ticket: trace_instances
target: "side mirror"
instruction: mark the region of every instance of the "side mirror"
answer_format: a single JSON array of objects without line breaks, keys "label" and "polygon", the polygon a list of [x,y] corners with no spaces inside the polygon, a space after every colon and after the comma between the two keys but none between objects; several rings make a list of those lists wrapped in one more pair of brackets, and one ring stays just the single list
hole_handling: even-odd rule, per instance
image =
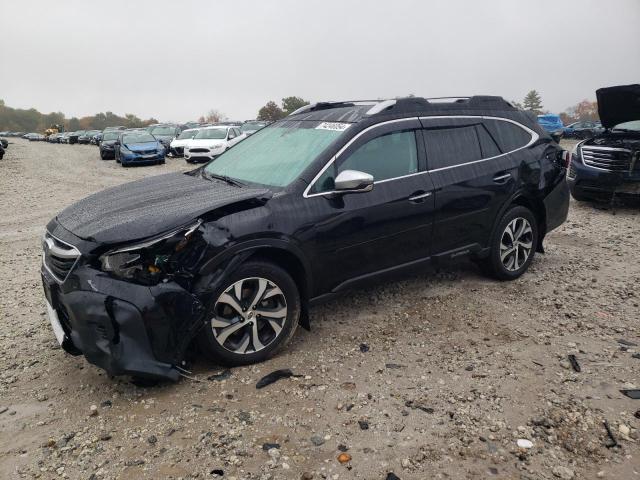
[{"label": "side mirror", "polygon": [[344,170],[338,174],[335,180],[335,185],[334,190],[339,193],[358,193],[371,191],[373,188],[374,179],[372,175],[364,172],[353,170]]},{"label": "side mirror", "polygon": [[557,131],[559,132],[554,132],[550,134],[551,138],[557,143],[559,143],[562,138],[563,134],[564,133]]}]

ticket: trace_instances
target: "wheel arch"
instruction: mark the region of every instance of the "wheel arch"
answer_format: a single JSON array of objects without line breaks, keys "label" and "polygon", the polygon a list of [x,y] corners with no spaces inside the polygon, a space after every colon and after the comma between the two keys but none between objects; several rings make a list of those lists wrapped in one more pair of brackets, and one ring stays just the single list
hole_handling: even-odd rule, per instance
[{"label": "wheel arch", "polygon": [[539,199],[529,194],[525,191],[518,191],[507,201],[504,204],[495,219],[492,231],[492,237],[493,239],[493,234],[504,214],[513,206],[522,206],[529,209],[535,216],[538,228],[538,239],[536,251],[540,253],[544,253],[543,242],[547,230],[546,223],[546,210],[544,204],[541,199]]},{"label": "wheel arch", "polygon": [[235,245],[207,262],[201,269],[201,276],[212,272],[221,265],[232,263],[234,259],[240,259],[231,269],[227,268],[223,271],[225,276],[247,260],[261,260],[273,263],[284,269],[293,279],[299,289],[302,310],[301,314],[300,323],[304,328],[309,329],[309,318],[308,314],[309,300],[313,294],[313,283],[310,264],[302,252],[296,245],[289,241],[278,239],[267,239],[263,240],[254,240]]}]

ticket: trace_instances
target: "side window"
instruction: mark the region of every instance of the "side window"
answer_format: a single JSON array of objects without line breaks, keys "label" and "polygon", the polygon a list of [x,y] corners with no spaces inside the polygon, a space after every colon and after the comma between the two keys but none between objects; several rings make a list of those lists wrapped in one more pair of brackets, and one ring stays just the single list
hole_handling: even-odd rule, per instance
[{"label": "side window", "polygon": [[491,136],[497,143],[503,153],[507,153],[521,148],[525,146],[531,141],[532,137],[530,133],[519,126],[510,122],[499,120],[485,119],[483,122]]},{"label": "side window", "polygon": [[235,138],[236,135],[235,134],[234,129],[228,129],[228,139],[232,139]]},{"label": "side window", "polygon": [[479,160],[483,158],[480,146],[477,127],[476,125],[455,127],[428,129],[424,130],[427,158],[427,162],[429,170],[433,170],[462,164]]},{"label": "side window", "polygon": [[415,135],[414,131],[405,131],[386,134],[368,141],[359,147],[346,158],[340,158],[329,167],[316,182],[312,191],[315,193],[333,190],[335,177],[344,170],[356,170],[371,174],[376,182],[412,174],[418,172],[418,158]]}]

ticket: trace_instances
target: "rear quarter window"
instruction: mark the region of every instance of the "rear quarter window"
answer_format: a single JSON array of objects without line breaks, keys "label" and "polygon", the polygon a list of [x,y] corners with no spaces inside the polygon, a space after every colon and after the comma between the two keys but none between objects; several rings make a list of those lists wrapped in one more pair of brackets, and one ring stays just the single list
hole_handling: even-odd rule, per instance
[{"label": "rear quarter window", "polygon": [[532,140],[532,135],[522,127],[508,121],[489,119],[485,119],[483,122],[491,136],[498,145],[502,153],[508,153],[526,146]]}]

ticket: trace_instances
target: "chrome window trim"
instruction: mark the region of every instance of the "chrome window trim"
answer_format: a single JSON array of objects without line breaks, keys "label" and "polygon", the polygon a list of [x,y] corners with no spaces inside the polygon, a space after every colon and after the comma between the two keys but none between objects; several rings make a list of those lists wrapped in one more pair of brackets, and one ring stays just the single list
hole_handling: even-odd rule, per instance
[{"label": "chrome window trim", "polygon": [[[71,248],[69,249],[73,251],[78,255],[75,256],[76,260],[70,268],[66,276],[62,279],[57,276],[48,266],[45,261],[45,256],[46,254],[43,247],[42,263],[44,267],[53,278],[60,283],[63,283],[71,272],[75,267],[80,259],[82,253],[75,246],[68,243],[51,234],[48,230],[45,230],[45,234],[43,236],[43,243],[47,243],[47,245],[51,246],[51,244],[48,237]],[[73,258],[72,256],[68,255],[67,258]],[[56,249],[59,247],[55,247]]]},{"label": "chrome window trim", "polygon": [[508,152],[498,155],[460,164],[428,170],[382,180],[374,181],[374,185],[378,183],[382,183],[394,180],[402,179],[418,175],[446,170],[496,159],[511,154],[529,147],[539,139],[539,135],[534,131],[518,122],[507,118],[490,116],[474,115],[445,115],[439,116],[412,117],[397,119],[379,123],[366,128],[360,132],[348,142],[330,159],[305,189],[302,197],[307,198],[337,194],[335,190],[310,194],[309,192],[315,183],[331,164],[333,164],[344,151],[361,136],[365,133],[377,127],[393,123],[415,120],[421,120],[466,119],[496,120],[511,123],[521,128],[532,136],[530,141],[523,146]]},{"label": "chrome window trim", "polygon": [[502,117],[486,116],[473,116],[470,115],[466,116],[442,116],[420,117],[420,120],[439,119],[457,119],[455,118],[470,119],[495,120],[511,123],[521,128],[532,136],[529,142],[523,146],[505,153],[498,155],[460,164],[428,170],[429,173],[441,171],[479,163],[510,155],[521,150],[528,148],[538,140],[539,136],[536,132],[516,121]]},{"label": "chrome window trim", "polygon": [[[309,191],[315,183],[329,167],[330,165],[334,163],[345,150],[364,134],[376,128],[386,125],[411,121],[418,120],[418,117],[407,117],[409,118],[395,119],[375,124],[368,127],[361,131],[348,141],[325,165],[318,173],[304,190],[303,195],[304,198],[334,194],[336,191],[321,192],[309,194]],[[424,171],[422,172],[418,172],[400,177],[395,177],[392,179],[387,179],[379,181],[374,181],[374,184],[420,174],[425,173]]]}]

